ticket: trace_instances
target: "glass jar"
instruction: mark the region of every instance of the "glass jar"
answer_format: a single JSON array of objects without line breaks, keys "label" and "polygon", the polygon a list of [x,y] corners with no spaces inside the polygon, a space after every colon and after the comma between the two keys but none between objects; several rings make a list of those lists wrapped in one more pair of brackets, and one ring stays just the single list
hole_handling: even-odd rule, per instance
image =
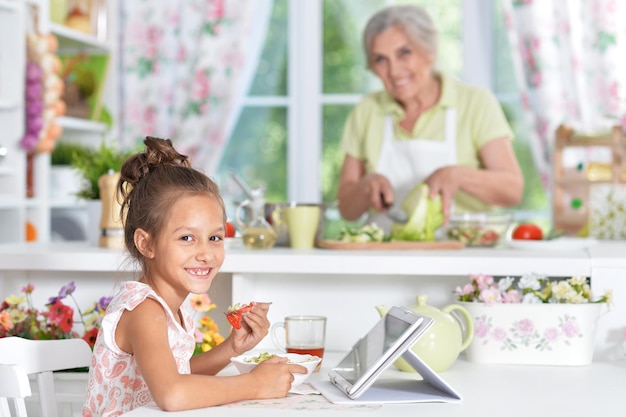
[{"label": "glass jar", "polygon": [[242,242],[247,249],[270,249],[275,245],[277,237],[275,230],[265,219],[265,208],[264,187],[256,187],[250,191],[254,198],[246,200],[239,204],[235,212],[235,220],[242,234]]}]

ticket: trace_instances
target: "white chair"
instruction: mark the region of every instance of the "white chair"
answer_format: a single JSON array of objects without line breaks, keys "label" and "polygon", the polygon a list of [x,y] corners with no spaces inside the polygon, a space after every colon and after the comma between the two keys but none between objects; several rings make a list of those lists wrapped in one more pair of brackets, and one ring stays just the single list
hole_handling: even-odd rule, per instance
[{"label": "white chair", "polygon": [[[53,371],[65,370],[86,367],[91,363],[92,352],[88,344],[83,339],[43,340],[31,340],[18,337],[0,338],[0,364],[9,365],[20,365],[16,368],[3,367],[3,371],[9,374],[15,374],[20,381],[19,367],[28,375],[34,375],[36,378],[39,396],[39,417],[57,417],[58,413],[54,387]],[[29,395],[17,395],[21,398]],[[17,413],[18,416],[26,415]],[[6,414],[0,414],[2,417]]]},{"label": "white chair", "polygon": [[24,398],[31,396],[31,391],[27,373],[20,365],[8,365],[0,364],[0,417],[11,417],[10,400],[12,401],[16,417],[27,417]]}]

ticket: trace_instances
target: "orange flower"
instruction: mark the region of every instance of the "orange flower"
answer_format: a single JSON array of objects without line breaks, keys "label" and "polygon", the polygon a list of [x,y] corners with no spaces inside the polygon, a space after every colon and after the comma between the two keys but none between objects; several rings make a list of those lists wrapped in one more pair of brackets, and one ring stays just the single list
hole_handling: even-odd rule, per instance
[{"label": "orange flower", "polygon": [[211,317],[207,316],[202,316],[198,321],[202,328],[217,332],[219,330],[217,325],[213,319]]},{"label": "orange flower", "polygon": [[0,312],[0,330],[2,330],[7,331],[13,329],[14,325],[11,319],[9,312],[5,310]]},{"label": "orange flower", "polygon": [[202,294],[197,294],[191,297],[190,301],[192,308],[196,311],[203,312],[207,312],[215,308],[217,306],[211,303],[211,300],[207,293]]}]

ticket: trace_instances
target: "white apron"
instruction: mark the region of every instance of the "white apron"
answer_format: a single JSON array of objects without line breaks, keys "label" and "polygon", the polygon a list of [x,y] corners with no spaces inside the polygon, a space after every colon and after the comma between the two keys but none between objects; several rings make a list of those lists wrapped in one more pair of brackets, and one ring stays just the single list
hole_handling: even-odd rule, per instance
[{"label": "white apron", "polygon": [[[394,205],[400,206],[412,189],[439,168],[456,164],[456,109],[448,108],[445,113],[444,142],[419,138],[398,141],[394,140],[393,119],[391,115],[386,116],[380,154],[375,171],[387,177],[394,189]],[[374,222],[388,233],[391,228],[392,221],[385,215],[381,213],[370,213],[369,222]]]}]

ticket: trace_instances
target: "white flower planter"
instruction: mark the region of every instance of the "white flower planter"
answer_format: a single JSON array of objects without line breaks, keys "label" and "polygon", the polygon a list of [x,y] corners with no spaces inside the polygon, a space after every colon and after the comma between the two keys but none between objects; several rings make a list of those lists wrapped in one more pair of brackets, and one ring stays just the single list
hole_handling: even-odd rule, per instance
[{"label": "white flower planter", "polygon": [[607,304],[503,304],[487,305],[483,303],[461,302],[473,318],[475,331],[473,341],[465,351],[467,359],[472,362],[498,364],[547,365],[578,366],[590,364],[593,358],[596,322],[607,309]]},{"label": "white flower planter", "polygon": [[69,166],[57,166],[50,166],[49,183],[49,198],[53,200],[56,199],[77,199],[77,193],[80,191],[83,180],[81,174],[75,169]]}]

